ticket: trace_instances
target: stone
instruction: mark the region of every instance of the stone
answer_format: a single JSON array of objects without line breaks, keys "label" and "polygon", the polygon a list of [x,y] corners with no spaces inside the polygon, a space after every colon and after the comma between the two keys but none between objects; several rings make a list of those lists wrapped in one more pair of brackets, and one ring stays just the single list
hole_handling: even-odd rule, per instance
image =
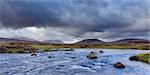
[{"label": "stone", "polygon": [[53,58],[50,56],[48,56],[48,58]]},{"label": "stone", "polygon": [[102,50],[98,51],[101,53],[104,53],[104,51]]},{"label": "stone", "polygon": [[136,56],[131,56],[129,59],[129,60],[134,61],[138,61],[140,59]]},{"label": "stone", "polygon": [[115,69],[116,68],[119,68],[122,69],[126,67],[120,62],[118,62],[114,64]]},{"label": "stone", "polygon": [[31,56],[38,56],[36,55],[38,54],[35,53],[31,54]]},{"label": "stone", "polygon": [[91,53],[87,55],[87,58],[92,59],[97,59],[97,56],[95,52],[91,52]]}]

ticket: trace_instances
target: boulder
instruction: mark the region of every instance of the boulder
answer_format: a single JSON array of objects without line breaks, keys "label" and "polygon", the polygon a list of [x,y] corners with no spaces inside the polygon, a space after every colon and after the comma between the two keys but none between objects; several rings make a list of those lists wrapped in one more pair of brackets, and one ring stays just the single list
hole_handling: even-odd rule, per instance
[{"label": "boulder", "polygon": [[118,62],[114,64],[115,69],[116,68],[119,68],[122,69],[126,67],[120,62]]},{"label": "boulder", "polygon": [[87,58],[92,59],[97,59],[97,56],[95,52],[91,52],[91,53],[87,55]]},{"label": "boulder", "polygon": [[48,58],[53,58],[50,56],[48,56]]},{"label": "boulder", "polygon": [[138,61],[140,59],[136,56],[131,56],[129,59],[129,60],[134,61]]},{"label": "boulder", "polygon": [[72,56],[69,58],[73,58],[73,59],[77,57]]},{"label": "boulder", "polygon": [[104,53],[104,51],[102,50],[98,51],[101,53]]},{"label": "boulder", "polygon": [[68,53],[68,52],[65,54],[71,54],[73,53]]},{"label": "boulder", "polygon": [[35,53],[31,54],[31,56],[38,56],[36,55],[38,54]]}]

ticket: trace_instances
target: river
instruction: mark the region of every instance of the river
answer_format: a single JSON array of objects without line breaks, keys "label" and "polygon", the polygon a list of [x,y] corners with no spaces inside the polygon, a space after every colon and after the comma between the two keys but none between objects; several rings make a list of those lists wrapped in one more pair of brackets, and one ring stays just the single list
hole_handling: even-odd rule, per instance
[{"label": "river", "polygon": [[[75,51],[58,51],[43,53],[38,54],[38,56],[31,56],[31,54],[0,54],[0,75],[150,75],[150,65],[145,63],[135,61],[131,61],[127,59],[131,56],[139,53],[150,52],[150,51],[138,50],[127,50],[109,49],[75,49]],[[93,59],[93,60],[86,58],[86,55],[90,53],[92,51],[97,52],[98,59]],[[124,64],[127,67],[124,69],[118,69],[114,67],[113,66],[114,63],[118,62],[118,61]],[[103,54],[99,53],[99,50],[104,50],[104,52]],[[51,58],[48,58],[48,56],[51,56]]]}]

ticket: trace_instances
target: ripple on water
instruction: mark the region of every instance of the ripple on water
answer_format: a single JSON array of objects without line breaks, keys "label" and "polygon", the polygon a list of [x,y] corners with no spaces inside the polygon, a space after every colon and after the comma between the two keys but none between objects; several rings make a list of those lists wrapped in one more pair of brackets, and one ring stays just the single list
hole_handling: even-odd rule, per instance
[{"label": "ripple on water", "polygon": [[[10,54],[0,55],[0,75],[13,75],[11,74],[18,75],[24,75],[22,74],[31,75],[146,75],[150,74],[150,65],[139,62],[133,62],[128,60],[128,57],[134,54],[139,53],[146,52],[144,51],[122,51],[114,50],[112,51],[106,50],[105,53],[101,54],[96,51],[98,56],[98,59],[92,60],[86,58],[86,55],[91,51],[93,50],[79,50],[75,51],[67,52],[62,51],[58,52],[54,52],[46,53],[46,55],[39,55],[36,57],[31,57],[30,54],[24,54],[26,55],[20,54]],[[123,63],[126,67],[125,69],[118,69],[113,67],[113,64],[118,61],[119,61]],[[53,57],[52,58],[48,58],[49,55]]]}]

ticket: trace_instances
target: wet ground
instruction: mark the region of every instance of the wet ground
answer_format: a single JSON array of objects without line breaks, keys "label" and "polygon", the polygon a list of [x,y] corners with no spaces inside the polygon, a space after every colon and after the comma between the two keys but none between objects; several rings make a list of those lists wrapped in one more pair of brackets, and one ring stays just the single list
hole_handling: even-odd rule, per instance
[{"label": "wet ground", "polygon": [[[104,52],[103,54],[99,53],[99,50],[101,49],[75,49],[75,51],[60,51],[44,53],[39,53],[38,56],[29,56],[32,54],[0,54],[0,75],[150,75],[150,65],[145,63],[133,61],[128,60],[129,57],[136,54],[141,53],[147,52],[149,51],[135,50],[126,50],[104,49],[103,48]],[[98,52],[97,53],[98,59],[91,60],[91,59],[86,58],[86,55],[90,53],[92,51]],[[118,61],[119,61],[123,63],[126,67],[125,69],[118,69],[113,67],[113,64],[117,62]],[[48,58],[48,56],[51,56],[51,58]]]}]

